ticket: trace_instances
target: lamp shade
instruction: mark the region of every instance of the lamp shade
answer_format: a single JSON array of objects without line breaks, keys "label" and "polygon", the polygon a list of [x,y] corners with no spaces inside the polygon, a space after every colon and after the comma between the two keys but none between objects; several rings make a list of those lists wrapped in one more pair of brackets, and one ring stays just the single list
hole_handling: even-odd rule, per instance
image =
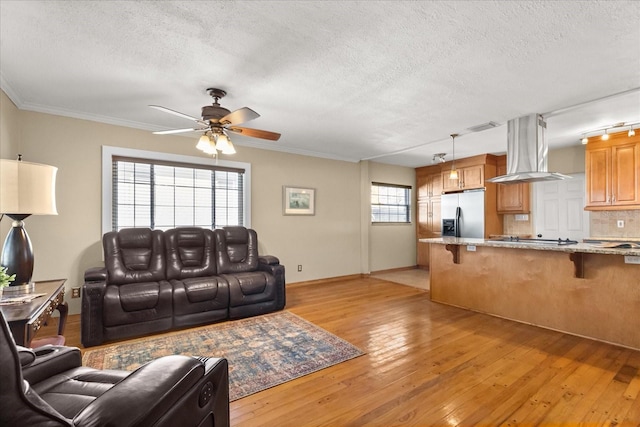
[{"label": "lamp shade", "polygon": [[0,159],[0,213],[6,214],[35,215],[57,215],[55,195],[55,185],[57,168],[52,166],[15,160]]}]

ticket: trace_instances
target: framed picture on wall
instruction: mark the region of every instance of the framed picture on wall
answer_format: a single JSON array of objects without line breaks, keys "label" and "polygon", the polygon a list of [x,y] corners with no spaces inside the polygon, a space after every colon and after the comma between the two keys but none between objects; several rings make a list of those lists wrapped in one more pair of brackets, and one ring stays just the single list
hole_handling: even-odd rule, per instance
[{"label": "framed picture on wall", "polygon": [[283,215],[315,215],[315,189],[311,188],[305,188],[289,186],[283,186]]}]

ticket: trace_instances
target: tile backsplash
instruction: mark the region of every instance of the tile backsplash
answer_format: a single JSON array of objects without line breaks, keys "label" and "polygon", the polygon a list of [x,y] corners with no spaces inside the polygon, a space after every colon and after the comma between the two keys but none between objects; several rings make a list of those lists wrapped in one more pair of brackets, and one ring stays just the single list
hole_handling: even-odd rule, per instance
[{"label": "tile backsplash", "polygon": [[[589,236],[584,237],[601,238],[631,238],[640,240],[640,210],[625,210],[621,211],[590,211],[590,229]],[[532,214],[529,215],[528,221],[515,221],[516,215],[504,215],[504,222],[503,226],[505,235],[533,235],[534,230]],[[617,225],[619,220],[624,221],[624,227],[620,229]]]},{"label": "tile backsplash", "polygon": [[[601,238],[609,237],[616,238],[633,238],[640,239],[640,210],[624,210],[620,211],[592,211],[590,215],[590,236]],[[618,221],[624,221],[624,228],[618,228]]]},{"label": "tile backsplash", "polygon": [[516,215],[512,214],[505,214],[503,218],[503,228],[504,234],[510,236],[533,237],[533,227],[532,214],[528,214],[527,220],[523,221],[516,220]]}]

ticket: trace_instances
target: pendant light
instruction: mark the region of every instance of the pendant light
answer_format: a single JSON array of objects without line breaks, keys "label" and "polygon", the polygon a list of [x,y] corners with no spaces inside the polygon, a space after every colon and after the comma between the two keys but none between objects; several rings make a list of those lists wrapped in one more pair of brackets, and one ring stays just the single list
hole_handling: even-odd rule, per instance
[{"label": "pendant light", "polygon": [[458,178],[458,172],[455,167],[455,138],[459,135],[457,134],[451,134],[452,140],[452,167],[450,172],[449,179],[453,180],[457,180]]}]

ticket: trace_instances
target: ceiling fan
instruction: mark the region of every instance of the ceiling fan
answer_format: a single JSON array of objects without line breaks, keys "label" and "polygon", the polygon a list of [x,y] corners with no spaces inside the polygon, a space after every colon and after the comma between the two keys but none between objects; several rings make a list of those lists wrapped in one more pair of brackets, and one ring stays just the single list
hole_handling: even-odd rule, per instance
[{"label": "ceiling fan", "polygon": [[228,132],[234,133],[250,137],[276,141],[281,137],[279,133],[237,126],[260,117],[258,113],[246,107],[231,111],[221,106],[218,101],[226,95],[226,91],[216,88],[208,88],[207,92],[215,99],[213,104],[202,107],[200,119],[168,108],[156,105],[150,105],[152,108],[196,122],[199,127],[166,130],[153,132],[155,134],[175,134],[195,131],[203,133],[196,147],[208,154],[216,154],[219,150],[224,154],[234,154],[235,150],[228,136]]}]

